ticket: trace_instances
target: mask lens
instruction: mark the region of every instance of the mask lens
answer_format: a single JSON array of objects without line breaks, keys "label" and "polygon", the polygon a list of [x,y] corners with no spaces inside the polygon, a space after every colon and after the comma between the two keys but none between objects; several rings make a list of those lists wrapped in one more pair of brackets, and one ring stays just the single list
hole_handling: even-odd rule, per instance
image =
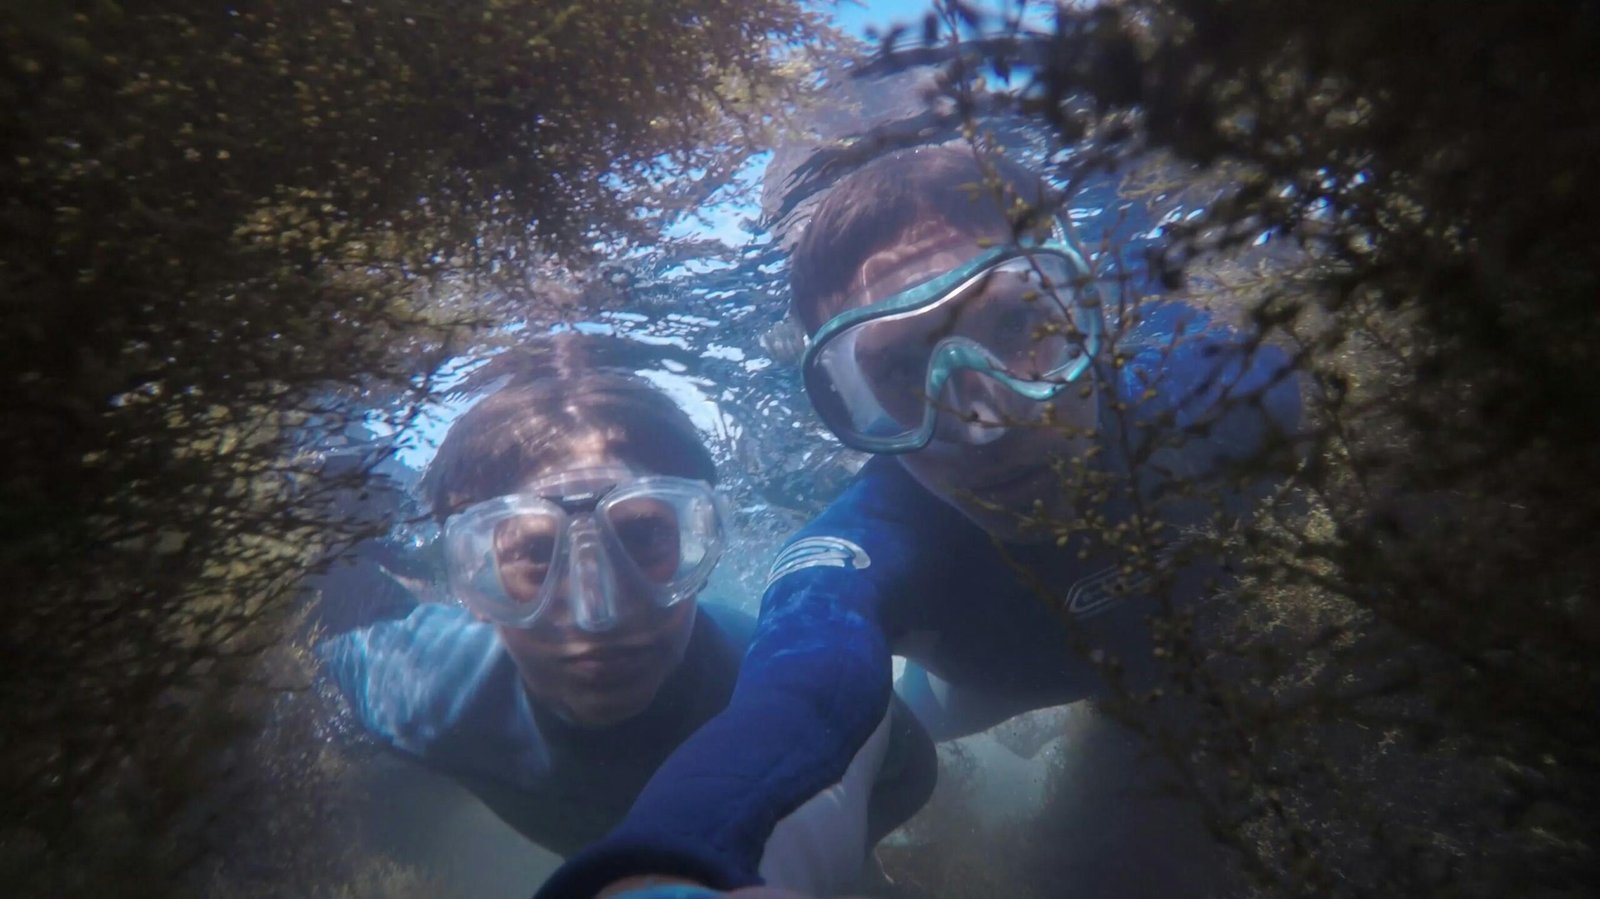
[{"label": "mask lens", "polygon": [[658,585],[668,583],[678,574],[681,558],[681,528],[677,509],[669,502],[654,497],[641,495],[622,499],[607,508],[608,522],[621,547],[647,581]]},{"label": "mask lens", "polygon": [[510,495],[481,503],[450,518],[445,524],[443,536],[447,578],[455,596],[484,618],[501,624],[523,625],[540,615],[564,564],[566,519],[561,509],[536,496]]},{"label": "mask lens", "polygon": [[600,511],[613,540],[614,555],[625,562],[652,591],[658,604],[670,605],[693,595],[701,587],[721,552],[723,537],[721,516],[714,494],[705,483],[663,476],[647,478],[617,492],[601,504]]},{"label": "mask lens", "polygon": [[1051,255],[1013,260],[991,271],[988,279],[963,301],[962,325],[954,332],[983,346],[1008,375],[1024,380],[1048,380],[1083,352],[1082,341],[1073,337],[1079,330],[1073,316],[1079,313],[1064,261]]},{"label": "mask lens", "polygon": [[890,438],[913,431],[921,425],[925,412],[925,386],[928,358],[925,337],[910,323],[887,320],[873,320],[839,335],[820,350],[814,368],[822,377],[814,379],[810,392],[819,412],[835,431],[877,438]]},{"label": "mask lens", "polygon": [[552,572],[561,522],[552,515],[524,514],[502,520],[494,527],[494,553],[502,585],[508,598],[519,604],[531,604],[537,602]]}]

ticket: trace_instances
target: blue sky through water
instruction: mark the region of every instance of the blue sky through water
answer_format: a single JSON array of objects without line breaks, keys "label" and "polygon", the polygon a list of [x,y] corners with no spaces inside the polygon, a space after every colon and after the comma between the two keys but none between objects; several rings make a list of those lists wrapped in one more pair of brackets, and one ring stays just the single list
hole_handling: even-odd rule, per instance
[{"label": "blue sky through water", "polygon": [[931,8],[930,0],[873,0],[869,2],[857,3],[842,0],[838,4],[833,18],[836,25],[853,36],[860,37],[866,28],[871,27],[884,31],[897,24],[915,25]]},{"label": "blue sky through water", "polygon": [[[816,5],[824,9],[831,8],[833,24],[852,37],[863,38],[870,27],[883,33],[898,24],[915,25],[933,8],[931,0],[824,0]],[[668,232],[669,237],[697,237],[719,240],[733,247],[741,246],[749,235],[745,228],[759,217],[759,209],[754,202],[713,203],[698,215],[681,222]],[[738,176],[741,183],[752,184],[759,181],[771,157],[771,153],[762,153],[752,158]],[[687,271],[703,274],[701,268],[691,264]]]},{"label": "blue sky through water", "polygon": [[[917,40],[925,16],[934,10],[933,0],[818,0],[814,5],[831,13],[832,23],[849,36],[868,40],[869,32],[881,36],[897,26],[906,26],[910,33],[903,41]],[[719,240],[732,247],[742,246],[749,236],[746,227],[758,220],[759,210],[755,203],[747,201],[731,202],[715,202],[668,230],[668,237],[692,237]],[[1028,0],[1023,21],[1036,28],[1046,28],[1055,5],[1051,0]],[[752,157],[737,177],[738,183],[748,185],[758,183],[771,157],[769,152]],[[971,5],[990,15],[1014,11],[1018,0],[978,0]],[[708,264],[688,263],[683,271],[694,274],[702,274],[716,267]],[[1089,5],[1094,0],[1069,0],[1076,5]]]}]

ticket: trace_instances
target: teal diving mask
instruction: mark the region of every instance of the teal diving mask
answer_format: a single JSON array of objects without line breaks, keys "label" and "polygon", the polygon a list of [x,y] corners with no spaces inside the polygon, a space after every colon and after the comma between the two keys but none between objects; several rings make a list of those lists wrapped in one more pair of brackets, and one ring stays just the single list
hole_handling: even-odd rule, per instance
[{"label": "teal diving mask", "polygon": [[811,339],[801,363],[806,390],[824,423],[849,447],[872,453],[904,453],[921,449],[936,437],[981,445],[1003,436],[1006,420],[1028,414],[1018,407],[1052,399],[1087,371],[1102,342],[1101,305],[1083,256],[1067,242],[1059,227],[1051,240],[1015,243],[992,248],[954,269],[874,303],[843,312],[826,322]]}]

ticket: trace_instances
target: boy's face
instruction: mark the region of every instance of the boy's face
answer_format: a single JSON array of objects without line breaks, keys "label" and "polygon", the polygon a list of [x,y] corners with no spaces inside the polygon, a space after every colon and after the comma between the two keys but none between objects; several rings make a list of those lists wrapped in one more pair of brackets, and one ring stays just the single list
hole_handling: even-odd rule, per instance
[{"label": "boy's face", "polygon": [[[594,589],[593,585],[573,584],[568,571],[548,575],[562,578],[548,607],[530,627],[497,626],[501,639],[513,658],[532,697],[576,724],[595,727],[616,724],[643,712],[684,657],[696,613],[696,602],[691,598],[664,608],[643,592],[632,577],[609,577],[618,623],[597,633],[578,626],[569,596],[571,590]],[[562,464],[536,474],[530,481],[563,471],[627,467],[599,434],[575,438],[572,453]],[[532,541],[551,539],[555,535],[507,533],[504,539]],[[509,592],[521,589],[515,572],[501,571]],[[523,585],[529,590],[538,590],[537,585]]]},{"label": "boy's face", "polygon": [[[898,456],[898,460],[917,481],[993,535],[1006,540],[1028,539],[1018,528],[1017,513],[1033,511],[1036,500],[1043,502],[1045,513],[1069,513],[1073,499],[1052,468],[1052,459],[1085,454],[1092,442],[1083,434],[1097,423],[1091,378],[1067,388],[1048,401],[1030,401],[985,375],[965,369],[954,372],[946,394],[985,420],[1014,423],[1002,430],[963,426],[958,414],[940,413],[933,439],[925,448]],[[860,266],[845,304],[823,311],[824,318],[877,302],[964,264],[996,243],[1009,240],[1008,234],[968,235],[947,227],[915,229],[907,238],[869,256]],[[998,321],[1024,304],[1018,293],[998,280],[964,305],[965,315]],[[889,382],[888,375],[874,369],[892,369],[896,348],[894,328],[879,328],[872,343],[857,344],[857,358],[878,386]],[[924,403],[918,371],[903,400]],[[878,387],[879,401],[892,412],[895,400]],[[1054,425],[1040,422],[1049,411]]]}]

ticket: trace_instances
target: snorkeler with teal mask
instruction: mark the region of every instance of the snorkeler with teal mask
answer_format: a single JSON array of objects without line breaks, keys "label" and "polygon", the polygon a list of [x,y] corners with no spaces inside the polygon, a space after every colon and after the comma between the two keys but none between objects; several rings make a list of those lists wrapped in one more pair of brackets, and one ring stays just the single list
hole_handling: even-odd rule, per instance
[{"label": "snorkeler with teal mask", "polygon": [[[834,184],[808,221],[791,263],[791,318],[809,334],[801,365],[805,389],[822,421],[843,444],[874,455],[843,493],[790,540],[771,565],[759,623],[730,704],[664,763],[616,831],[575,857],[546,884],[539,899],[586,899],[628,879],[659,874],[727,891],[763,882],[757,865],[772,822],[829,787],[864,746],[891,695],[894,654],[910,662],[898,688],[936,740],[973,734],[1017,714],[1102,695],[1108,685],[1098,659],[1116,658],[1126,686],[1147,683],[1160,673],[1149,621],[1163,610],[1197,602],[1225,577],[1221,559],[1191,558],[1165,572],[1160,591],[1099,534],[1132,520],[1137,496],[1181,495],[1185,483],[1212,476],[1296,425],[1300,395],[1285,355],[1173,301],[1112,310],[1089,259],[1057,223],[1048,236],[1017,225],[1006,211],[1050,206],[1041,179],[1001,157],[977,159],[970,148],[919,148],[877,159]],[[1174,546],[1197,510],[1173,502],[1140,531]],[[1161,891],[1194,894],[1204,876],[1142,859],[1134,868],[1168,877]],[[1167,819],[1172,808],[1137,809],[1131,799],[1114,819]],[[1119,853],[1096,849],[1072,857],[1088,870]],[[998,181],[1006,193],[997,203],[972,188]],[[1104,820],[1095,839],[1116,843],[1118,829]],[[1147,441],[1164,441],[1152,464],[1139,450]],[[1146,772],[1124,771],[1131,790]]]},{"label": "snorkeler with teal mask", "polygon": [[[982,445],[1003,437],[1007,413],[1024,404],[1050,400],[1083,375],[1099,351],[1102,330],[1100,302],[1085,261],[1057,223],[1049,240],[1009,243],[988,249],[955,269],[833,317],[810,338],[801,365],[805,386],[819,415],[842,443],[864,452],[890,454],[916,452],[933,440],[942,419],[968,443]],[[958,378],[963,370],[983,377]]]}]

